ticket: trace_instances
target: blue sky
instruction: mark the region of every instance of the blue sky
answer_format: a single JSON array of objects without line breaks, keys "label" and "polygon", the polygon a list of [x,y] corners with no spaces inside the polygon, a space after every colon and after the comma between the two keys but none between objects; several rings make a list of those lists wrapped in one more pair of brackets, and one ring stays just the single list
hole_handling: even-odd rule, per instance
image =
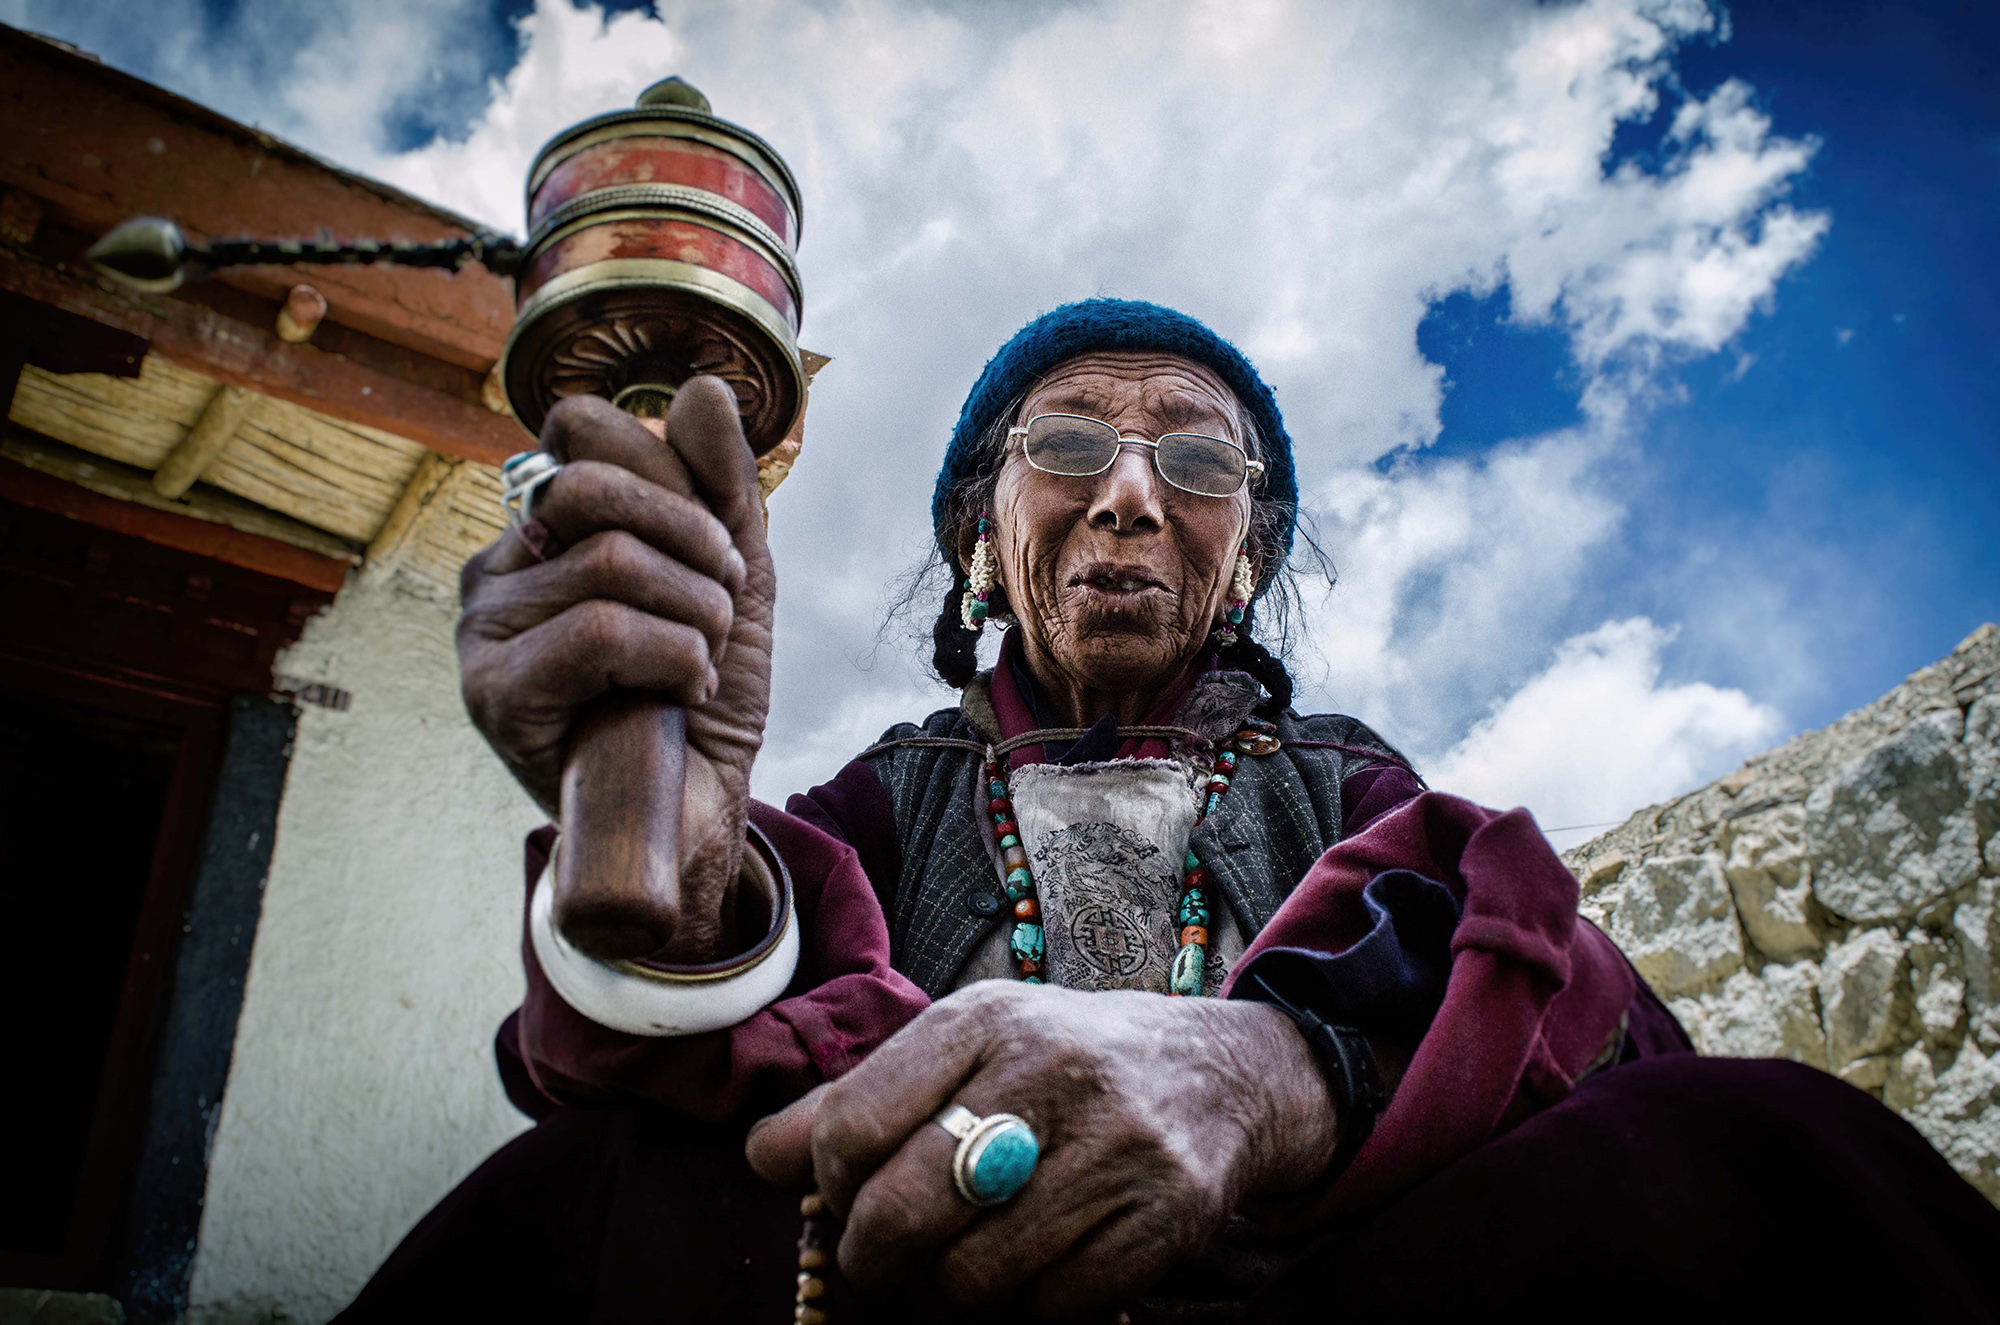
[{"label": "blue sky", "polygon": [[[1831,655],[1787,697],[1791,726],[1821,726],[1945,652],[1978,623],[2000,618],[2000,8],[1978,5],[1766,2],[1730,5],[1730,40],[1689,43],[1678,59],[1678,82],[1699,96],[1728,78],[1746,79],[1783,132],[1816,136],[1821,147],[1792,190],[1797,206],[1827,212],[1833,222],[1813,258],[1780,282],[1770,311],[1749,321],[1724,352],[1683,365],[1671,376],[1686,393],[1647,422],[1643,481],[1650,498],[1603,596],[1645,609],[1675,597],[1647,568],[1682,563],[1690,547],[1711,547],[1718,558],[1753,550],[1793,562],[1792,605],[1822,616],[1816,642]],[[1505,440],[1576,421],[1577,379],[1560,330],[1510,325],[1506,291],[1482,300],[1460,292],[1435,303],[1420,331],[1420,345],[1450,378],[1435,455],[1470,454]],[[1713,680],[1755,686],[1749,660],[1691,639],[1691,665]],[[1648,160],[1656,150],[1665,114],[1621,125],[1611,158]]]},{"label": "blue sky", "polygon": [[1602,822],[1727,771],[1739,758],[1872,699],[2000,613],[2000,355],[1999,18],[1991,5],[1593,0],[1573,4],[1211,3],[996,6],[693,1],[580,12],[564,0],[224,4],[163,0],[136,26],[131,4],[0,0],[0,19],[68,39],[122,67],[463,211],[514,228],[525,159],[550,130],[625,101],[653,76],[684,71],[731,117],[773,138],[806,182],[807,344],[833,354],[797,476],[773,506],[783,589],[776,718],[758,789],[769,796],[824,775],[889,721],[938,706],[898,633],[878,634],[889,577],[921,553],[926,476],[977,366],[1019,321],[1062,299],[1101,292],[1156,297],[1205,317],[1245,346],[1277,387],[1341,587],[1312,610],[1296,654],[1305,693],[1378,724],[1454,787],[1536,809],[1547,826]]}]

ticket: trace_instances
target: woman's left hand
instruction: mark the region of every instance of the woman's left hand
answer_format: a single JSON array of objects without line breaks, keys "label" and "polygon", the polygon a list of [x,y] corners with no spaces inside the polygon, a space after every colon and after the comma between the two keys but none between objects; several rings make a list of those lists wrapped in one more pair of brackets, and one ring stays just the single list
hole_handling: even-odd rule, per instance
[{"label": "woman's left hand", "polygon": [[[866,1292],[904,1280],[933,1264],[942,1290],[969,1303],[1024,1289],[1036,1314],[1067,1314],[1128,1298],[1201,1249],[1247,1194],[1298,1189],[1321,1174],[1335,1149],[1334,1110],[1310,1050],[1285,1015],[1263,1004],[1121,992],[1090,992],[989,980],[937,1002],[845,1076],[757,1125],[747,1146],[753,1167],[770,1180],[800,1188],[813,1183],[846,1222],[837,1260],[848,1281]],[[1028,1184],[1005,1205],[980,1210],[960,1198],[950,1174],[957,1141],[931,1118],[953,1101],[977,1114],[1014,1113],[1030,1124],[1041,1144],[1041,1158]]]}]

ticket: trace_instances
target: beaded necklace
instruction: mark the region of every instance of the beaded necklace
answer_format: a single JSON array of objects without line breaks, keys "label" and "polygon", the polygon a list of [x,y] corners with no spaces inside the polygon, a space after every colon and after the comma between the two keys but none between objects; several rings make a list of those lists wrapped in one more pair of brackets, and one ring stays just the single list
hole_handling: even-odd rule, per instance
[{"label": "beaded necklace", "polygon": [[[1009,947],[1024,983],[1041,983],[1045,946],[1038,892],[1025,848],[1021,842],[1009,788],[998,757],[990,754],[985,765],[994,835],[1005,871],[1004,886],[1013,905],[1014,924]],[[1199,996],[1203,993],[1206,970],[1211,875],[1190,849],[1184,859],[1185,874],[1178,902],[1179,946],[1168,977],[1170,996]],[[1214,814],[1229,786],[1238,757],[1234,749],[1225,748],[1212,759],[1195,827]],[[1247,729],[1238,738],[1258,734]]]}]

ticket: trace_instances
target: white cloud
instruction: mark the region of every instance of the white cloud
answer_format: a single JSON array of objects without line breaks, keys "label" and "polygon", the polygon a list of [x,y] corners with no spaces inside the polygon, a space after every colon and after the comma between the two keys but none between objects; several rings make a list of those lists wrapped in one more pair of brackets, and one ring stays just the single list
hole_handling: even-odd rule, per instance
[{"label": "white cloud", "polygon": [[[658,19],[540,0],[519,26],[521,52],[462,131],[410,153],[390,151],[380,109],[421,103],[426,86],[462,83],[478,49],[475,0],[245,5],[218,33],[191,0],[165,0],[141,33],[111,6],[1,0],[25,19],[358,168],[495,224],[519,229],[521,179],[542,140],[584,115],[625,105],[646,82],[677,71],[786,154],[805,188],[806,344],[836,357],[816,388],[805,456],[772,512],[782,586],[774,719],[759,788],[821,777],[887,713],[915,717],[943,698],[902,661],[864,672],[889,583],[924,547],[930,480],[963,394],[992,349],[1034,312],[1092,292],[1147,297],[1187,309],[1250,349],[1277,390],[1343,583],[1311,627],[1329,699],[1421,752],[1441,752],[1538,669],[1558,640],[1631,605],[1596,577],[1629,518],[1633,420],[1660,394],[1659,367],[1720,350],[1813,250],[1828,221],[1784,201],[1816,144],[1778,134],[1740,81],[1688,101],[1672,90],[1675,46],[1718,34],[1718,12],[1702,0],[1416,3],[1405,0],[1106,0],[1088,5],[934,6],[878,0],[658,0]],[[1582,375],[1583,425],[1470,460],[1421,454],[1438,436],[1443,372],[1419,353],[1415,331],[1433,300],[1459,289],[1486,296],[1505,286],[1517,319],[1563,331]],[[1606,160],[1621,123],[1668,115],[1657,170]]]},{"label": "white cloud", "polygon": [[[1701,682],[1661,683],[1661,654],[1674,633],[1640,617],[1610,623],[1562,642],[1548,666],[1485,716],[1433,767],[1431,780],[1440,787],[1496,807],[1528,806],[1546,830],[1621,820],[1629,811],[1693,788],[1769,742],[1781,729],[1781,715],[1737,689],[1721,689]],[[1603,829],[1596,827],[1551,834],[1562,847],[1586,840]]]},{"label": "white cloud", "polygon": [[1595,550],[1615,531],[1625,514],[1596,471],[1610,443],[1595,431],[1565,431],[1473,459],[1420,463],[1406,457],[1384,472],[1362,467],[1331,478],[1316,493],[1323,541],[1335,550],[1341,574],[1338,590],[1309,614],[1308,638],[1327,679],[1311,688],[1323,705],[1362,717],[1417,754],[1442,750],[1505,689],[1538,667]]}]

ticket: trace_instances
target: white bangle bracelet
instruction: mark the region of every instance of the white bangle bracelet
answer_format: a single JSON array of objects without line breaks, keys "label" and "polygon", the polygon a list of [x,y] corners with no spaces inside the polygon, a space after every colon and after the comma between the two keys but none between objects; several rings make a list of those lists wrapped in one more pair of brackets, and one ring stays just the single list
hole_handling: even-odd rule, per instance
[{"label": "white bangle bracelet", "polygon": [[625,1033],[649,1037],[686,1036],[725,1028],[742,1022],[780,997],[796,972],[800,951],[799,927],[788,872],[763,833],[750,826],[739,884],[768,901],[771,924],[763,940],[741,955],[710,965],[673,967],[635,961],[600,962],[573,947],[553,922],[552,872],[555,853],[535,886],[527,918],[532,947],[545,977],[565,1003],[594,1022]]}]

